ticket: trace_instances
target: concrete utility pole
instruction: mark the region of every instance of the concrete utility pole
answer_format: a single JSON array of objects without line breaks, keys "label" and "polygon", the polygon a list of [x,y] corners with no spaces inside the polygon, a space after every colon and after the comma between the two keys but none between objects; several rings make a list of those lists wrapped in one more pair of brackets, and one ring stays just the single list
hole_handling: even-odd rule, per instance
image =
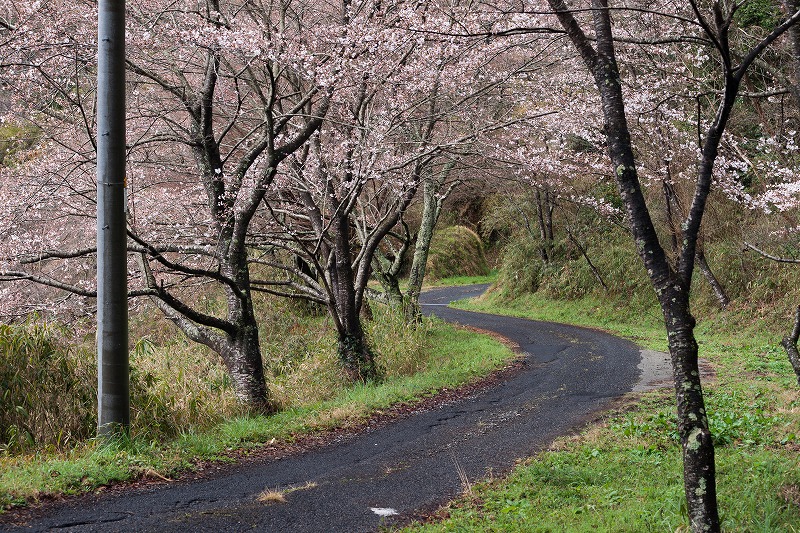
[{"label": "concrete utility pole", "polygon": [[125,0],[99,0],[98,26],[97,137],[97,283],[98,309],[97,313],[98,397],[98,435],[105,435],[121,430],[127,430],[130,421],[129,406],[128,309],[127,296],[127,246],[125,204],[126,139],[125,130]]}]

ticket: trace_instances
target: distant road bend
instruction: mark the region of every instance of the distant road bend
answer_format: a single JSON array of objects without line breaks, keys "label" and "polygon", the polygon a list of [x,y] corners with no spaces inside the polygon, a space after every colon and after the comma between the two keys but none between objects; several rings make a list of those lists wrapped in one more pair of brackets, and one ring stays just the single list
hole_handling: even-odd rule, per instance
[{"label": "distant road bend", "polygon": [[[224,468],[204,479],[133,489],[122,494],[89,495],[46,506],[25,524],[0,523],[1,531],[238,532],[369,532],[433,509],[462,492],[461,473],[471,480],[485,477],[488,471],[507,471],[517,459],[534,454],[553,439],[580,425],[591,413],[606,406],[609,401],[641,385],[639,365],[643,358],[638,347],[629,342],[595,330],[456,310],[445,306],[450,301],[480,294],[486,286],[435,289],[422,294],[423,311],[449,321],[498,333],[519,346],[526,358],[522,369],[492,388],[430,410],[419,412],[317,449],[277,459],[267,459]],[[256,498],[266,489],[282,489],[299,488],[286,496],[286,503],[263,504]]]}]

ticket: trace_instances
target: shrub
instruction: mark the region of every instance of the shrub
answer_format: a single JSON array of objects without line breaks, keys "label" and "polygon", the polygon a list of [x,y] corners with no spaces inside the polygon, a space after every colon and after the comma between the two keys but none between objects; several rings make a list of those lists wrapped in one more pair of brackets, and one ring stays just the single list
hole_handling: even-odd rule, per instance
[{"label": "shrub", "polygon": [[373,312],[374,318],[365,324],[370,343],[376,352],[376,359],[387,378],[410,376],[426,369],[429,357],[432,352],[429,339],[431,322],[425,321],[421,324],[409,323],[401,312],[396,309],[381,305],[373,305]]},{"label": "shrub", "polygon": [[[57,452],[66,450],[94,436],[96,425],[97,374],[93,337],[82,340],[71,330],[35,317],[25,324],[0,326],[0,453],[11,455],[35,452]],[[151,442],[168,440],[187,432],[202,430],[241,413],[229,376],[221,360],[203,346],[188,341],[159,315],[143,311],[131,316],[131,338],[137,339],[130,352],[131,437]],[[279,405],[289,408],[312,404],[335,397],[348,385],[337,362],[335,334],[327,318],[297,313],[295,307],[285,300],[265,297],[258,300],[267,385]],[[375,349],[377,361],[387,377],[406,376],[424,369],[429,361],[428,327],[409,327],[402,316],[387,308],[375,305],[375,319],[365,323],[365,329]]]},{"label": "shrub", "polygon": [[27,323],[16,325],[0,324],[0,410],[0,452],[24,452],[34,448],[43,449],[61,447],[92,436],[96,422],[96,367],[78,352],[71,350],[63,340],[65,332],[54,325],[33,318]]},{"label": "shrub", "polygon": [[535,293],[539,288],[542,278],[544,265],[539,255],[540,242],[527,239],[520,242],[509,242],[504,248],[501,254],[497,285],[502,288],[504,297],[515,298],[527,293]]},{"label": "shrub", "polygon": [[130,354],[130,387],[131,427],[134,434],[144,436],[149,440],[161,440],[171,438],[191,429],[208,427],[240,412],[229,375],[220,360],[206,348],[177,336],[158,346],[147,337],[139,338]]},{"label": "shrub", "polygon": [[483,245],[480,238],[475,232],[464,226],[453,226],[441,230],[436,233],[431,244],[426,270],[427,275],[433,279],[439,279],[457,276],[473,276],[488,275],[490,270],[485,257]]}]

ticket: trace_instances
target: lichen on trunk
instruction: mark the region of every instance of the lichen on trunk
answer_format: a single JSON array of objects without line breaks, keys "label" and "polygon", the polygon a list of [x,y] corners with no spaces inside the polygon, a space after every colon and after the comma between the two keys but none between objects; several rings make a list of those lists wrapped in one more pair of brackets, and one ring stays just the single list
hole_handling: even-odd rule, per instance
[{"label": "lichen on trunk", "polygon": [[359,334],[340,334],[338,341],[338,355],[342,366],[349,379],[353,381],[365,382],[377,380],[379,376],[373,353],[366,342],[363,333]]},{"label": "lichen on trunk", "polygon": [[670,285],[661,287],[660,303],[665,320],[672,366],[678,416],[678,426],[682,449],[684,476],[684,490],[693,531],[718,531],[720,526],[716,496],[714,448],[705,407],[699,368],[698,345],[694,334],[695,320],[689,310],[688,289],[672,279]]}]

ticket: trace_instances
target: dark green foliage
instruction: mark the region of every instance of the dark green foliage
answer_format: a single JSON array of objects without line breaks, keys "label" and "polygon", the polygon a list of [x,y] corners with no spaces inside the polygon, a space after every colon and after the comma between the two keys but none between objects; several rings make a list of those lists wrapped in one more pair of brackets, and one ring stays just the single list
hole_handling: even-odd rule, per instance
[{"label": "dark green foliage", "polygon": [[[591,189],[591,194],[598,198],[599,198],[606,202],[611,206],[617,209],[623,209],[623,202],[616,185],[613,181],[607,180],[600,180]],[[597,226],[602,227],[606,224],[597,224]],[[596,215],[593,216],[596,220]]]},{"label": "dark green foliage", "polygon": [[432,279],[439,279],[456,276],[472,276],[487,275],[490,271],[484,252],[483,245],[480,238],[475,232],[464,226],[453,226],[437,231],[433,238],[426,268],[426,275]]},{"label": "dark green foliage", "polygon": [[0,126],[0,166],[10,164],[15,155],[31,148],[36,141],[37,135],[36,131],[31,128],[26,128],[8,123]]},{"label": "dark green foliage", "polygon": [[544,264],[539,255],[540,243],[526,238],[520,242],[509,243],[504,249],[501,255],[501,262],[498,274],[498,284],[506,297],[513,298],[526,293],[533,293],[538,290],[543,276]]},{"label": "dark green foliage", "polygon": [[580,153],[598,153],[602,151],[587,139],[578,135],[570,133],[566,135],[566,148],[569,150]]},{"label": "dark green foliage", "polygon": [[501,254],[498,278],[498,286],[504,297],[515,298],[527,293],[537,292],[551,298],[573,299],[591,295],[616,301],[642,309],[652,307],[656,302],[655,296],[645,272],[639,261],[629,237],[617,227],[609,230],[582,231],[578,237],[592,262],[599,272],[608,288],[604,288],[584,257],[573,243],[568,240],[557,240],[552,247],[552,260],[548,263],[543,262],[540,253],[541,242],[528,234],[519,234],[507,242]]},{"label": "dark green foliage", "polygon": [[93,365],[76,357],[62,340],[64,332],[52,325],[32,319],[29,323],[17,325],[0,324],[0,451],[19,452],[34,448],[43,449],[60,447],[73,444],[92,435],[95,427],[96,370]]},{"label": "dark green foliage", "polygon": [[781,11],[778,3],[774,0],[749,0],[740,7],[735,16],[737,23],[741,26],[746,28],[756,26],[770,30],[779,24],[781,19]]}]

